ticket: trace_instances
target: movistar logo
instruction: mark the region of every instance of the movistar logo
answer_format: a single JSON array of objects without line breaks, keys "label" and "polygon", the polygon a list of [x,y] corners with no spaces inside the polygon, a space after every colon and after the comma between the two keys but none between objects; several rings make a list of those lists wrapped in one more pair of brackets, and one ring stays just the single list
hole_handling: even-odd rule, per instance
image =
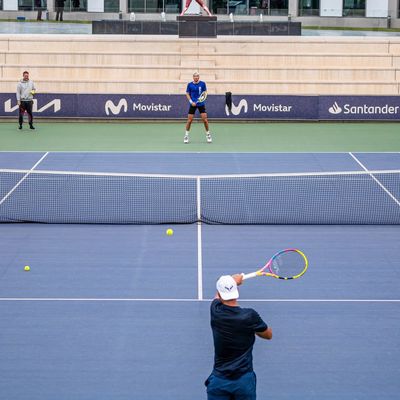
[{"label": "movistar logo", "polygon": [[241,114],[243,109],[244,114],[248,112],[248,104],[246,100],[245,99],[241,99],[238,105],[234,105],[236,104],[232,103],[232,106],[230,111],[228,107],[226,104],[225,108],[225,112],[228,117],[230,114],[230,112],[235,116]]},{"label": "movistar logo", "polygon": [[338,114],[342,113],[343,110],[342,109],[338,104],[339,103],[335,102],[332,107],[329,108],[329,113],[334,114]]},{"label": "movistar logo", "polygon": [[105,104],[105,110],[107,117],[111,113],[114,115],[119,115],[122,109],[125,114],[127,112],[128,108],[127,100],[125,99],[120,99],[120,100],[117,105],[114,104],[112,100],[108,100]]}]

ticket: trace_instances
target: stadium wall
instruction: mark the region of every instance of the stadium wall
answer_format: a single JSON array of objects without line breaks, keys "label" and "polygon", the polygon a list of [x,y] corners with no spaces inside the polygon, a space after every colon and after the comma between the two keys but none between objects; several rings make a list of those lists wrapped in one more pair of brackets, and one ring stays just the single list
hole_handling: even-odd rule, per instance
[{"label": "stadium wall", "polygon": [[[101,35],[1,35],[0,40],[0,117],[15,117],[17,112],[15,88],[24,70],[28,70],[38,89],[34,107],[35,115],[48,118],[145,119],[177,119],[186,117],[187,102],[184,95],[187,82],[191,81],[193,70],[199,70],[202,80],[206,81],[209,94],[207,102],[210,118],[222,119],[277,120],[399,120],[400,90],[400,38],[342,37],[228,37],[213,39],[179,39],[174,37]],[[234,103],[231,111],[225,108],[225,92],[233,92]]]},{"label": "stadium wall", "polygon": [[315,96],[325,95],[392,96],[399,95],[400,75],[400,38],[342,37],[222,37],[215,39],[180,39],[170,36],[69,35],[0,35],[0,93],[10,93],[15,91],[16,85],[24,70],[29,70],[38,88],[38,93],[103,94],[107,93],[126,94],[162,94],[167,95],[184,93],[194,70],[198,70],[212,95],[221,95],[228,91],[245,95],[292,95]]},{"label": "stadium wall", "polygon": [[[400,102],[398,96],[294,96],[234,95],[231,108],[226,105],[225,96],[215,95],[207,99],[208,118],[224,120],[287,120],[324,121],[334,120],[349,121],[400,121]],[[184,95],[132,95],[82,94],[40,94],[34,101],[33,111],[36,117],[55,118],[96,119],[171,120],[186,118],[188,104]],[[0,117],[17,118],[18,108],[14,93],[0,94]]]}]

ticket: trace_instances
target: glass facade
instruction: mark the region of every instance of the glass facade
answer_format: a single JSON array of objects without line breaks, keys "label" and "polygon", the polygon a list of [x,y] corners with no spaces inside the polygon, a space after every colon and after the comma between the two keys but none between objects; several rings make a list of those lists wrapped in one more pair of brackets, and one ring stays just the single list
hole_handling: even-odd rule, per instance
[{"label": "glass facade", "polygon": [[[42,10],[46,10],[47,8],[47,0],[19,0],[18,3],[18,10],[25,11]],[[3,3],[1,0],[1,5],[0,9],[3,9]]]},{"label": "glass facade", "polygon": [[177,14],[181,12],[181,0],[129,0],[128,7],[128,12],[141,13],[159,13],[163,12],[168,13]]},{"label": "glass facade", "polygon": [[[261,14],[268,16],[289,16],[289,0],[208,0],[210,10],[216,15],[229,15],[227,14],[257,16]],[[171,14],[179,14],[182,9],[182,0],[128,0],[128,12],[143,13],[159,13],[163,12]],[[343,9],[342,14],[343,17],[366,17],[367,7],[368,0],[342,0]],[[321,11],[321,0],[296,0],[298,4],[298,16],[319,16]],[[25,11],[46,10],[48,0],[18,0],[18,10]],[[89,0],[64,0],[64,12],[87,12],[87,5]],[[120,0],[104,0],[104,12],[111,13],[118,13],[120,10]],[[400,18],[400,0],[397,0],[397,18]],[[0,0],[0,10],[4,10],[4,0]]]},{"label": "glass facade", "polygon": [[319,16],[320,14],[320,0],[299,0],[299,16]]},{"label": "glass facade", "polygon": [[366,13],[366,7],[365,5],[366,1],[364,0],[344,0],[343,3],[343,16],[346,17],[365,17]]},{"label": "glass facade", "polygon": [[87,0],[66,0],[64,4],[64,11],[67,12],[83,12],[87,11]]},{"label": "glass facade", "polygon": [[121,10],[120,9],[119,0],[104,0],[104,12],[117,13]]},{"label": "glass facade", "polygon": [[261,14],[275,16],[288,16],[288,6],[289,0],[210,0],[210,8],[213,14],[229,14],[231,13],[235,15],[257,15]]}]

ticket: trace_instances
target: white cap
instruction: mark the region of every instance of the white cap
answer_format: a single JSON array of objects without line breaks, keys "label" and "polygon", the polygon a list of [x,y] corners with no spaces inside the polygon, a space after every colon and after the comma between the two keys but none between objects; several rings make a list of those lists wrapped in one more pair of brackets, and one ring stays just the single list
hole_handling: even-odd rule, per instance
[{"label": "white cap", "polygon": [[229,275],[224,275],[226,276],[221,276],[218,280],[216,284],[217,291],[219,292],[220,297],[224,300],[230,300],[239,298],[239,294],[236,282],[233,278],[233,277]]}]

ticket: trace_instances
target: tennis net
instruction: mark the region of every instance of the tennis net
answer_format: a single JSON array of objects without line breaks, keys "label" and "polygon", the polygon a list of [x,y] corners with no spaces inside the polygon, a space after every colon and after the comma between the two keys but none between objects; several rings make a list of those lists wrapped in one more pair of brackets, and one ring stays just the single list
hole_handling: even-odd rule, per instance
[{"label": "tennis net", "polygon": [[104,173],[33,170],[4,170],[0,171],[0,222],[86,223],[128,224],[194,223],[200,221],[212,224],[400,224],[400,170],[281,174],[188,176],[169,175],[118,174]]}]

